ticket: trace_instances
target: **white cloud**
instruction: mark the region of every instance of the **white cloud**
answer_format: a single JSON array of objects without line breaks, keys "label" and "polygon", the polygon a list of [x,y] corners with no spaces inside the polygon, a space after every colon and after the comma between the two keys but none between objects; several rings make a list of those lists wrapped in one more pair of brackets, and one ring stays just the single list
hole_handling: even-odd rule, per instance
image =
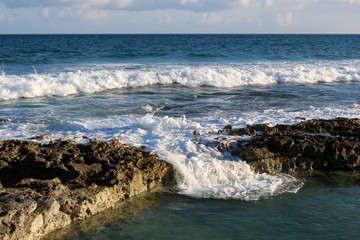
[{"label": "white cloud", "polygon": [[[131,5],[133,1],[134,0],[115,0],[117,1],[113,1],[113,7],[116,9],[121,9],[125,8],[129,6],[131,6]],[[109,0],[110,2],[112,1],[110,0]]]},{"label": "white cloud", "polygon": [[196,0],[134,0],[25,0],[0,0],[2,2],[9,8],[38,7],[46,8],[49,7],[66,7],[80,9],[90,8],[106,10],[125,10],[134,11],[149,10],[172,9],[185,10],[199,12],[220,11],[222,10],[250,6],[251,0]]},{"label": "white cloud", "polygon": [[167,24],[171,23],[172,19],[170,15],[166,14],[167,15],[157,15],[157,23],[162,25],[163,24]]},{"label": "white cloud", "polygon": [[265,0],[264,5],[265,7],[269,7],[273,6],[273,5],[275,1],[276,0]]},{"label": "white cloud", "polygon": [[107,0],[86,0],[88,1],[80,0],[72,0],[74,1],[68,0],[60,0],[60,2],[67,3],[69,7],[80,8],[90,8],[105,5],[109,4],[109,1]]},{"label": "white cloud", "polygon": [[45,17],[49,17],[51,9],[50,7],[44,7],[46,8],[42,8],[41,11],[41,16]]},{"label": "white cloud", "polygon": [[0,14],[0,22],[5,22],[10,23],[14,21],[14,18],[10,15],[5,14],[1,13]]},{"label": "white cloud", "polygon": [[234,0],[232,4],[233,7],[243,6],[244,7],[248,7],[250,4],[251,3],[250,0]]},{"label": "white cloud", "polygon": [[203,13],[200,23],[203,24],[214,24],[222,22],[223,19],[219,14],[215,13],[205,13],[204,15]]},{"label": "white cloud", "polygon": [[45,7],[57,7],[82,8],[125,8],[132,4],[132,0],[0,0],[2,2],[8,7],[12,8],[33,7],[38,7],[36,6]]},{"label": "white cloud", "polygon": [[85,10],[80,10],[78,13],[81,18],[88,21],[97,22],[107,17],[108,11],[104,10],[97,10],[91,9],[87,9]]},{"label": "white cloud", "polygon": [[[311,1],[301,0],[264,0],[262,6],[265,8],[275,8],[285,10],[300,10],[306,7],[307,5],[311,4]],[[337,0],[340,1],[342,0]]]},{"label": "white cloud", "polygon": [[180,4],[182,5],[189,4],[197,3],[199,1],[197,0],[180,0]]},{"label": "white cloud", "polygon": [[341,3],[356,4],[360,5],[360,0],[339,0],[337,1]]},{"label": "white cloud", "polygon": [[263,24],[263,20],[261,18],[257,17],[248,17],[247,20],[247,22],[253,25],[260,26],[264,25]]},{"label": "white cloud", "polygon": [[304,0],[264,0],[262,6],[262,15],[260,15],[264,23],[275,24],[281,26],[288,26],[292,25],[297,24],[293,17],[295,12],[303,12],[307,10],[303,10],[315,2],[314,1]]},{"label": "white cloud", "polygon": [[291,11],[290,11],[285,14],[281,14],[279,13],[276,18],[276,21],[278,25],[283,26],[289,26],[294,24],[293,17],[293,15]]},{"label": "white cloud", "polygon": [[48,18],[52,17],[59,18],[67,18],[65,19],[74,18],[79,18],[88,21],[97,22],[107,17],[108,11],[106,10],[102,10],[87,8],[71,8],[67,7],[59,8],[50,7],[46,7],[41,9],[40,14],[43,17]]},{"label": "white cloud", "polygon": [[304,8],[307,4],[305,1],[306,0],[292,0],[294,1],[289,1],[290,3],[290,9],[295,10],[300,10]]}]

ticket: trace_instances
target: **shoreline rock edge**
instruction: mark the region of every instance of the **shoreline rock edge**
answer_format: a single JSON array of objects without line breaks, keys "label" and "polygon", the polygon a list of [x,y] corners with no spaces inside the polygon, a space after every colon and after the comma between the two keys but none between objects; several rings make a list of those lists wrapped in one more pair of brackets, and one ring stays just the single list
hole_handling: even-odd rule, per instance
[{"label": "shoreline rock edge", "polygon": [[118,202],[129,198],[140,193],[159,187],[170,187],[175,183],[173,167],[169,163],[159,160],[157,156],[143,149],[129,146],[116,139],[105,142],[94,140],[84,144],[78,144],[72,140],[62,140],[45,144],[36,142],[19,140],[8,140],[0,141],[0,240],[38,239],[53,231],[64,227],[77,220],[86,218],[113,206]]},{"label": "shoreline rock edge", "polygon": [[[272,174],[281,173],[304,172],[319,170],[360,170],[360,119],[337,118],[330,120],[319,119],[303,121],[297,124],[289,125],[276,125],[272,127],[265,124],[250,125],[245,128],[235,129],[230,125],[219,131],[219,133],[225,133],[237,139],[232,141],[228,141],[218,142],[218,147],[220,151],[229,151],[232,155],[237,156],[248,163],[255,172]],[[244,140],[244,136],[251,137],[250,139]]]},{"label": "shoreline rock edge", "polygon": [[[89,143],[79,144],[71,140],[61,139],[47,144],[13,139],[0,141],[0,239],[7,240],[27,239],[31,240],[38,239],[49,233],[69,225],[74,221],[86,218],[114,206],[120,201],[155,188],[175,186],[175,176],[173,166],[142,148],[131,147],[115,139],[106,142],[88,139]],[[208,143],[224,152],[228,152],[246,161],[255,172],[274,174],[278,173],[311,172],[317,170],[360,170],[360,119],[337,118],[332,120],[305,120],[297,124],[269,126],[265,124],[250,125],[245,128],[235,129],[228,125],[218,133],[230,136],[218,136],[216,141]],[[195,135],[200,134],[194,130]]]}]

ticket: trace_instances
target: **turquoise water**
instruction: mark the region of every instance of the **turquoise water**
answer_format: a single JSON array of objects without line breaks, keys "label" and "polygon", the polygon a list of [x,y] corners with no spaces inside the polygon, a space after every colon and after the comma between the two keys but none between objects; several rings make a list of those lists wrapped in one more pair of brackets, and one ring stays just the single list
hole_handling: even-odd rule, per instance
[{"label": "turquoise water", "polygon": [[[135,210],[130,204],[110,221],[104,222],[87,234],[78,231],[66,239],[281,239],[359,239],[359,175],[351,176],[302,178],[286,175],[263,175],[252,172],[247,164],[240,159],[219,151],[209,143],[219,136],[215,132],[229,124],[235,127],[244,127],[248,124],[265,123],[272,125],[297,123],[302,118],[310,119],[343,117],[360,118],[360,35],[0,35],[0,139],[28,139],[39,134],[49,136],[53,139],[66,137],[81,142],[87,141],[82,136],[104,140],[118,138],[133,146],[142,146],[174,165],[177,179],[176,193],[157,193],[142,199]],[[192,135],[195,129],[200,135]]]},{"label": "turquoise water", "polygon": [[334,173],[327,176],[307,177],[305,186],[296,194],[286,194],[268,199],[252,202],[232,200],[198,199],[170,193],[159,193],[150,195],[141,201],[148,202],[149,206],[141,210],[136,214],[128,214],[119,221],[105,224],[102,228],[85,233],[74,233],[64,239],[69,240],[107,240],[136,239],[140,240],[151,239],[226,239],[230,240],[241,239],[341,239],[360,239],[360,197],[360,178],[359,174],[338,176]]}]

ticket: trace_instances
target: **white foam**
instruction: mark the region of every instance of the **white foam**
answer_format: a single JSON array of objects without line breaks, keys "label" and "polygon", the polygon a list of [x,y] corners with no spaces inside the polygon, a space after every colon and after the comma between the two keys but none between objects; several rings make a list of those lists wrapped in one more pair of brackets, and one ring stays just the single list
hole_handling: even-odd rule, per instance
[{"label": "white foam", "polygon": [[262,85],[282,83],[309,83],[349,81],[360,81],[360,60],[339,62],[337,61],[326,61],[310,63],[296,62],[279,63],[269,62],[270,63],[224,64],[182,65],[156,65],[152,66],[144,65],[137,65],[136,69],[129,67],[129,64],[85,66],[69,69],[65,72],[55,73],[37,73],[25,75],[12,75],[0,74],[0,100],[23,98],[50,96],[64,96],[83,93],[92,93],[112,89],[144,86],[158,84],[172,84],[176,83],[192,87],[201,86],[224,87],[233,87],[247,85]]},{"label": "white foam", "polygon": [[198,197],[227,198],[235,198],[245,200],[256,200],[263,197],[272,196],[284,192],[296,192],[303,184],[292,177],[286,175],[276,176],[272,176],[264,174],[256,174],[252,172],[247,164],[237,159],[228,159],[215,149],[202,144],[196,144],[193,140],[194,136],[192,133],[194,129],[202,129],[203,127],[198,123],[185,119],[187,118],[157,117],[149,114],[136,120],[129,130],[123,133],[114,134],[115,136],[129,142],[136,144],[146,145],[151,150],[160,155],[162,159],[173,164],[176,170],[178,186],[177,187],[182,194]]},{"label": "white foam", "polygon": [[[295,192],[299,190],[303,183],[287,175],[278,175],[274,176],[263,174],[256,174],[252,172],[247,164],[228,155],[224,155],[214,148],[203,143],[214,140],[217,135],[206,135],[210,131],[216,131],[222,128],[227,124],[232,124],[236,127],[243,127],[248,124],[259,123],[268,123],[272,125],[280,123],[295,123],[302,121],[297,117],[314,118],[360,117],[359,109],[353,106],[337,108],[324,107],[316,108],[311,106],[300,111],[292,111],[288,109],[269,109],[262,112],[247,112],[232,116],[219,118],[211,112],[204,122],[203,116],[198,122],[194,119],[167,117],[158,117],[151,114],[141,115],[113,116],[108,118],[71,120],[65,119],[58,123],[60,127],[52,126],[50,129],[61,129],[49,134],[50,128],[43,123],[18,123],[7,122],[0,126],[0,138],[4,139],[13,138],[26,138],[39,134],[51,135],[54,139],[65,137],[83,141],[82,136],[86,135],[92,138],[97,138],[105,140],[112,138],[118,138],[134,146],[144,146],[149,150],[160,155],[161,159],[174,164],[177,173],[178,189],[180,193],[196,197],[227,198],[233,198],[245,200],[255,200],[268,197],[287,192]],[[194,130],[198,131],[201,135],[193,135]]]},{"label": "white foam", "polygon": [[[201,144],[195,144],[194,139],[193,130],[196,129],[202,132],[206,132],[215,126],[203,124],[188,120],[184,117],[180,118],[166,117],[157,117],[151,114],[141,116],[121,116],[107,119],[89,120],[80,120],[67,122],[66,132],[58,132],[51,137],[55,138],[64,136],[69,137],[76,137],[79,141],[83,135],[104,139],[115,137],[135,146],[146,146],[146,149],[158,154],[164,160],[173,164],[175,168],[178,183],[177,188],[180,193],[195,197],[228,198],[234,198],[244,200],[257,200],[261,198],[273,196],[285,192],[296,192],[303,184],[292,177],[286,175],[272,176],[264,174],[256,174],[250,170],[249,166],[245,163],[236,158],[232,158],[228,155],[224,155],[214,148]],[[35,125],[29,128],[29,125],[21,125],[18,131],[23,133],[27,130],[29,135],[35,135],[36,131],[32,131],[37,127],[41,128],[45,126]],[[210,136],[204,135],[204,141]],[[69,125],[74,129],[69,132]],[[112,126],[111,130],[108,126]]]},{"label": "white foam", "polygon": [[148,105],[145,105],[141,107],[145,112],[149,112],[150,113],[154,111],[154,108],[152,106]]}]

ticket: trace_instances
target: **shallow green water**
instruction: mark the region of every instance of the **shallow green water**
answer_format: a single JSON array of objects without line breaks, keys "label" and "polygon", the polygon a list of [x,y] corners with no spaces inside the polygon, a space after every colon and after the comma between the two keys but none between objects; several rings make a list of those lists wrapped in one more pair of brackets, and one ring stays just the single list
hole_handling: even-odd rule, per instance
[{"label": "shallow green water", "polygon": [[[109,217],[113,214],[119,214],[109,221],[114,221],[90,230],[82,227],[86,232],[79,231],[71,233],[64,239],[69,240],[131,240],[195,239],[276,239],[360,239],[360,174],[329,175],[306,177],[306,185],[296,194],[284,194],[268,199],[257,201],[222,200],[212,199],[196,199],[172,193],[155,193],[140,197],[128,202],[118,209],[109,211],[103,215]],[[89,227],[92,223],[88,220],[85,224]],[[105,220],[100,215],[100,219]]]}]

